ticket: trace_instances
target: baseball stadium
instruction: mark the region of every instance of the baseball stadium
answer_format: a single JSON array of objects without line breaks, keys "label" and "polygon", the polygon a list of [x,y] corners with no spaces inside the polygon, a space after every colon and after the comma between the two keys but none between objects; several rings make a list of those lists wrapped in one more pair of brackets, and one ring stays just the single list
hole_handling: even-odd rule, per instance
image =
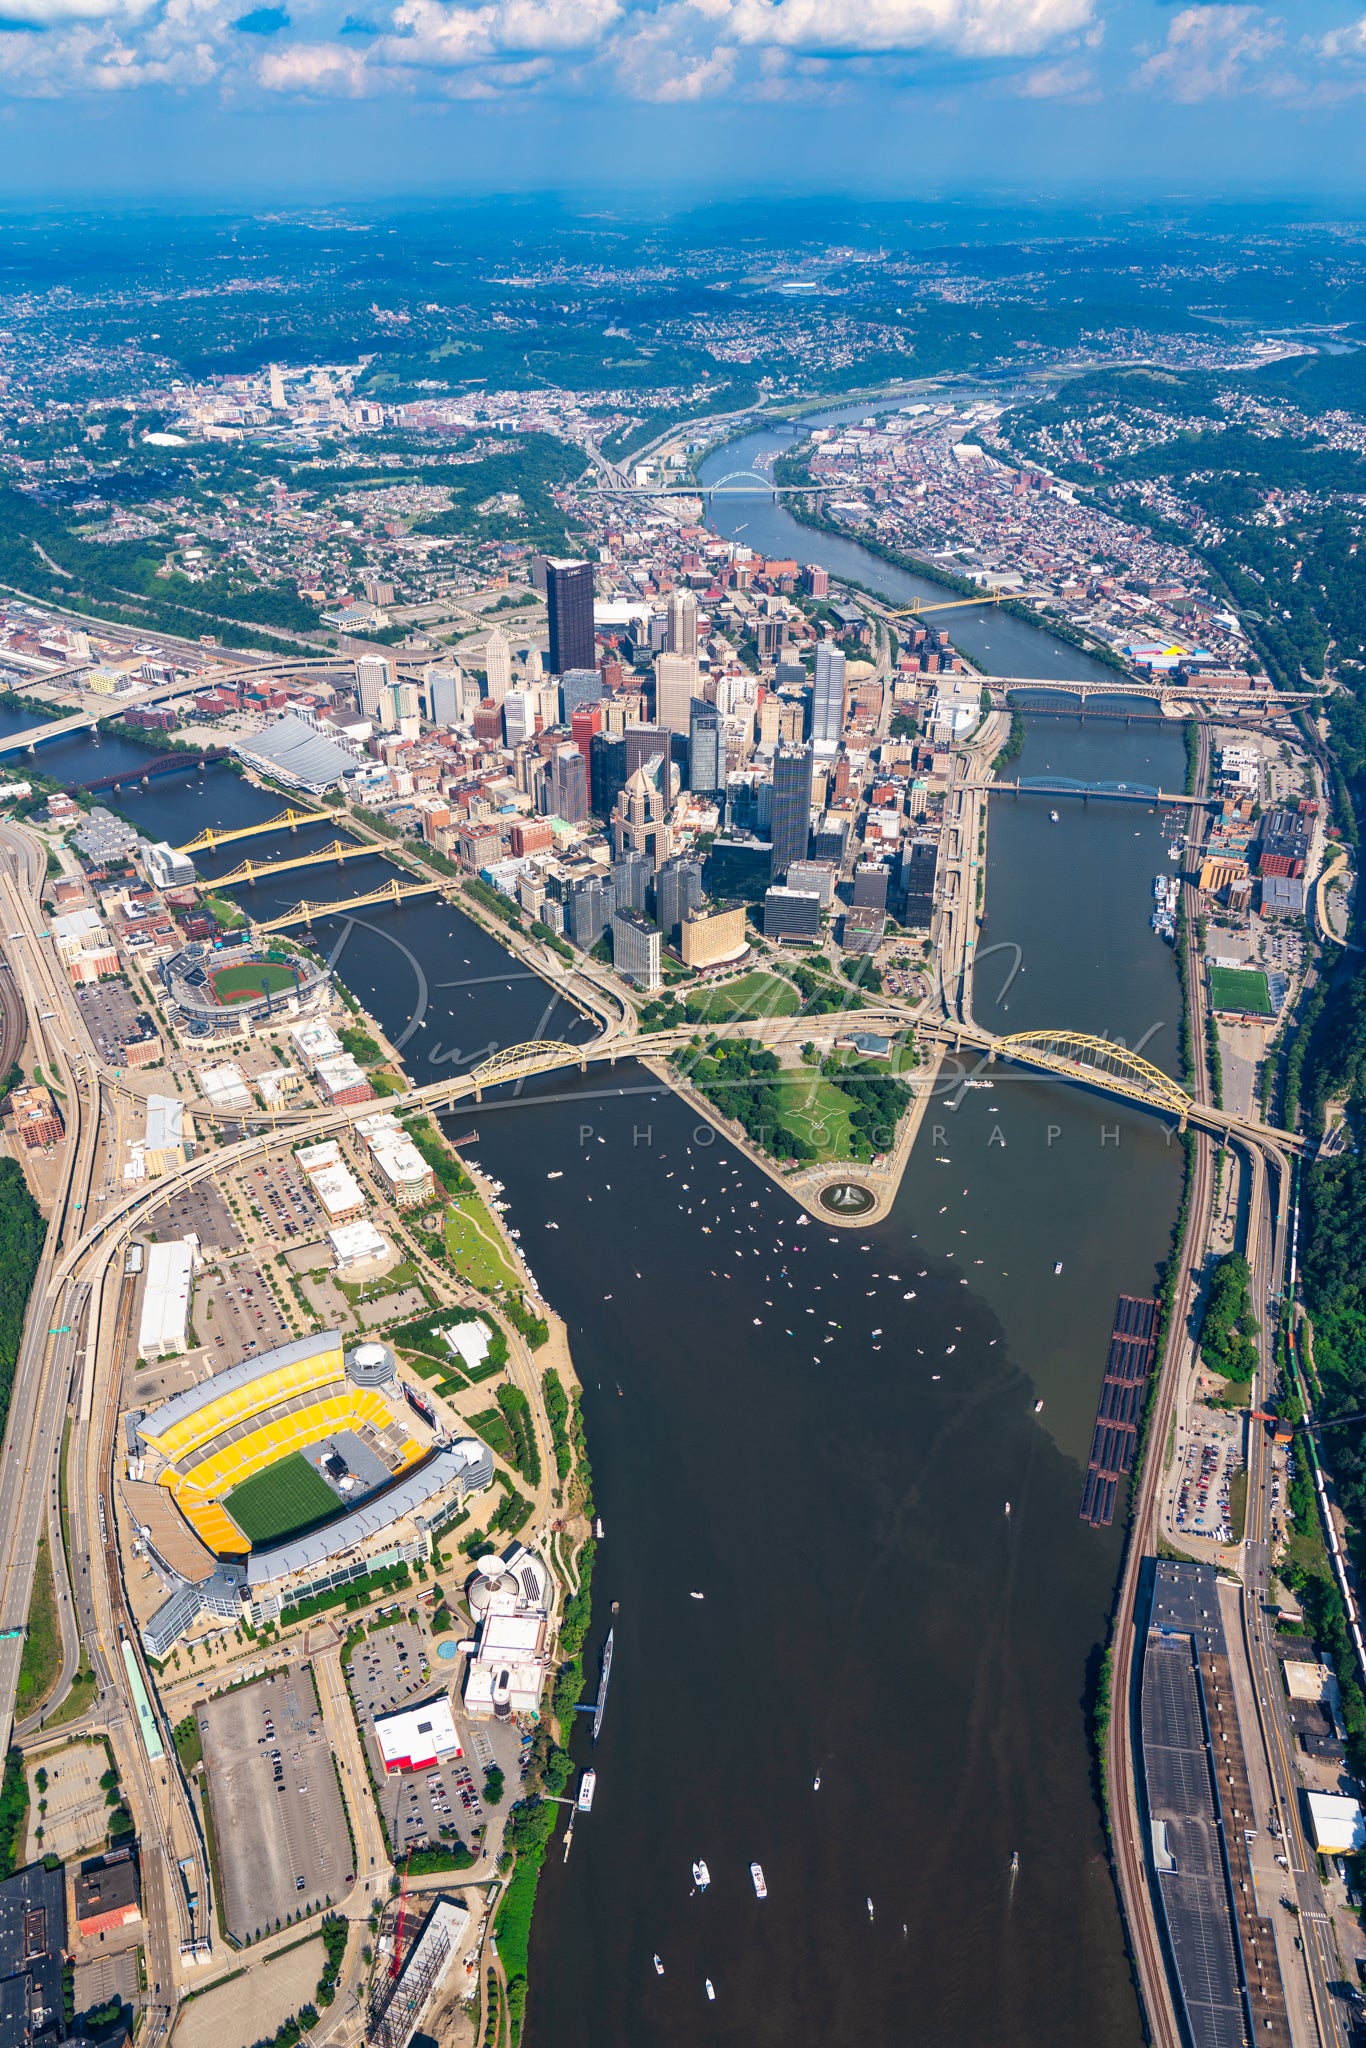
[{"label": "baseball stadium", "polygon": [[300,956],[280,953],[252,943],[216,947],[206,941],[194,941],[160,964],[159,971],[173,1022],[195,1039],[239,1034],[246,1025],[284,1021],[326,1006],[330,997],[331,971]]},{"label": "baseball stadium", "polygon": [[289,1603],[429,1553],[430,1532],[466,1494],[491,1482],[493,1460],[481,1442],[447,1437],[425,1395],[404,1389],[393,1353],[383,1343],[362,1343],[346,1354],[338,1332],[301,1339],[226,1369],[146,1413],[129,1416],[129,1440],[137,1444],[136,1472],[131,1464],[128,1503],[152,1561],[173,1595],[143,1637],[174,1640],[206,1606],[218,1614],[268,1621]]}]

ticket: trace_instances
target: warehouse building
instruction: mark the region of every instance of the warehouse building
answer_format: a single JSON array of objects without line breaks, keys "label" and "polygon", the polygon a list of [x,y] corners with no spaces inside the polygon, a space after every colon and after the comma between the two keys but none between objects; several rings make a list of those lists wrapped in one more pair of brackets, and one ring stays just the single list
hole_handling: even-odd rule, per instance
[{"label": "warehouse building", "polygon": [[188,1330],[195,1252],[193,1243],[188,1238],[149,1245],[147,1251],[138,1346],[139,1357],[150,1360],[182,1354],[188,1349]]}]

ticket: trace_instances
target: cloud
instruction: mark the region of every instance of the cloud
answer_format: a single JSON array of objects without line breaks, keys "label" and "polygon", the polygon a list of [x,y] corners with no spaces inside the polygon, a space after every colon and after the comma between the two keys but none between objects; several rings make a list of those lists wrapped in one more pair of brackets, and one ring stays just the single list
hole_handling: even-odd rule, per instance
[{"label": "cloud", "polygon": [[269,36],[277,33],[291,25],[291,17],[284,7],[277,6],[262,6],[237,18],[232,25],[238,32],[254,35]]},{"label": "cloud", "polygon": [[256,68],[256,80],[266,91],[334,97],[361,97],[373,89],[375,82],[368,73],[365,53],[326,43],[297,43],[263,55]]},{"label": "cloud", "polygon": [[1328,32],[1313,45],[1315,52],[1326,61],[1333,62],[1346,58],[1366,59],[1366,14],[1356,22]]},{"label": "cloud", "polygon": [[1097,101],[1101,96],[1097,87],[1097,74],[1091,65],[1077,60],[1066,60],[1059,63],[1038,67],[1024,74],[1015,87],[1021,97],[1033,99],[1062,99],[1079,103]]},{"label": "cloud", "polygon": [[442,0],[402,0],[393,13],[394,33],[382,39],[379,49],[384,61],[405,67],[460,68],[499,58],[585,52],[595,48],[622,16],[621,0],[491,0],[491,4],[469,7],[442,4]]},{"label": "cloud", "polygon": [[698,47],[693,39],[697,25],[694,9],[681,5],[664,8],[658,15],[633,17],[630,29],[613,40],[610,55],[618,87],[630,98],[661,103],[695,102],[727,92],[735,81],[737,51],[724,43]]},{"label": "cloud", "polygon": [[1094,16],[1093,0],[695,0],[699,13],[724,26],[724,34],[740,45],[781,47],[834,53],[938,50],[965,57],[996,58],[1036,55],[1061,36],[1086,28]]},{"label": "cloud", "polygon": [[1134,76],[1136,86],[1161,92],[1180,103],[1189,104],[1241,91],[1256,76],[1255,67],[1263,64],[1284,44],[1279,23],[1257,7],[1241,5],[1212,5],[1186,8],[1170,22],[1165,48],[1146,59]]}]

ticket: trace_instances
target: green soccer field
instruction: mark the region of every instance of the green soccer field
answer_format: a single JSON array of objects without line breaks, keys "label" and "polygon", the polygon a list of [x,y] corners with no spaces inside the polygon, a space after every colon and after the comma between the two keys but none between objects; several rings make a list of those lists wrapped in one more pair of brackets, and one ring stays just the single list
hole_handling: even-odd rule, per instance
[{"label": "green soccer field", "polygon": [[215,993],[221,1003],[228,1004],[292,988],[296,982],[293,968],[274,962],[248,962],[219,969],[209,976]]},{"label": "green soccer field", "polygon": [[1210,993],[1214,1009],[1224,1011],[1237,1011],[1266,1016],[1271,1014],[1271,1004],[1266,974],[1260,969],[1239,969],[1211,967],[1210,972]]},{"label": "green soccer field", "polygon": [[254,1547],[269,1544],[317,1525],[335,1515],[341,1506],[338,1497],[298,1451],[241,1483],[226,1496],[223,1505]]}]

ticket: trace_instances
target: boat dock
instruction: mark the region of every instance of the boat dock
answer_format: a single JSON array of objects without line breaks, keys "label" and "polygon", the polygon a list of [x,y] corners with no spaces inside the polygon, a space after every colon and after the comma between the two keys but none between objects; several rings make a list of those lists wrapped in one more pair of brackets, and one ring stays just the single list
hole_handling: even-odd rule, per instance
[{"label": "boat dock", "polygon": [[1118,1300],[1079,1517],[1097,1528],[1112,1524],[1120,1484],[1132,1472],[1146,1384],[1155,1356],[1158,1326],[1158,1302],[1152,1298],[1121,1295]]}]

